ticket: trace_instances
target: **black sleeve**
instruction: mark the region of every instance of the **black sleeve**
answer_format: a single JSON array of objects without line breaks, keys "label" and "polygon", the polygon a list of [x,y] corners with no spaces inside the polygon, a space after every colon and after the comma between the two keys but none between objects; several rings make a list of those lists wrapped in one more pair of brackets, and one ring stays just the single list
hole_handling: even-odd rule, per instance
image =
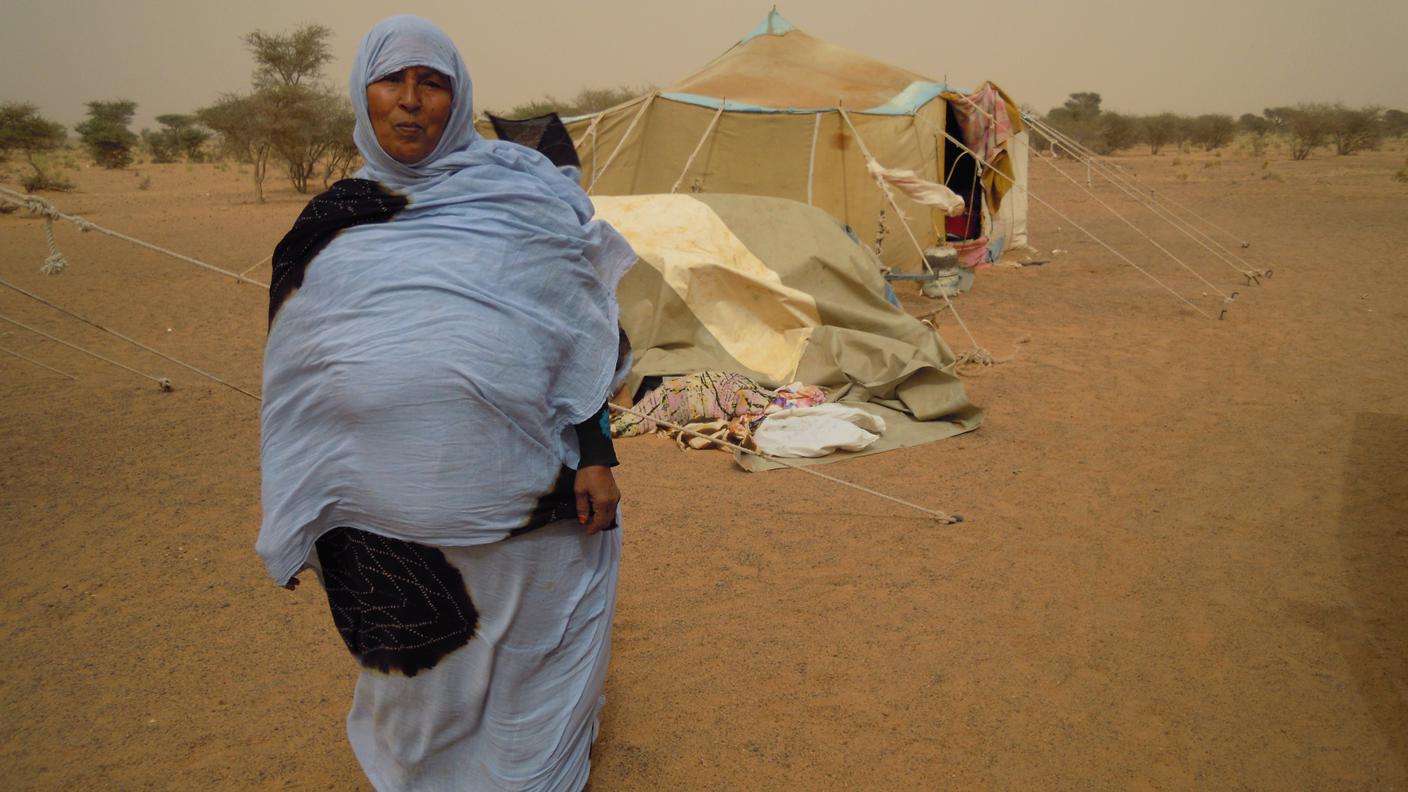
[{"label": "black sleeve", "polygon": [[619,462],[615,454],[610,432],[609,407],[604,403],[601,410],[584,422],[575,425],[576,434],[579,442],[580,454],[578,469],[596,465],[617,466]]}]

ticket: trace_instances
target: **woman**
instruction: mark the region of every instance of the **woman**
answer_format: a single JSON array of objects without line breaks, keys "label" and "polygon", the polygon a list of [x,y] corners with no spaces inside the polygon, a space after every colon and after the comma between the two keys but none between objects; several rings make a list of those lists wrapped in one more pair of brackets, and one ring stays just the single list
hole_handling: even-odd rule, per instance
[{"label": "woman", "polygon": [[367,776],[378,790],[580,789],[586,781],[608,655],[620,547],[609,435],[604,434],[605,400],[628,366],[618,345],[616,283],[636,257],[616,231],[591,219],[592,205],[576,184],[532,150],[476,136],[469,76],[452,41],[428,21],[400,15],[377,24],[363,40],[351,74],[356,140],[366,165],[357,175],[312,201],[276,251],[265,364],[262,449],[264,518],[257,547],[275,580],[292,588],[305,565],[320,572],[338,630],[363,666],[347,725],[352,746]]}]

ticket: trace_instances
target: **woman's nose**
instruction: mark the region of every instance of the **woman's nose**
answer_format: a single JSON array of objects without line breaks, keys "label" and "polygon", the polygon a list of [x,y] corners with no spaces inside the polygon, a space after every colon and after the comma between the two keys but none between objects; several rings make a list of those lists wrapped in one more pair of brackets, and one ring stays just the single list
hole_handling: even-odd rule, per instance
[{"label": "woman's nose", "polygon": [[418,86],[414,80],[406,80],[401,83],[398,100],[398,104],[407,111],[418,109],[421,103],[419,95]]}]

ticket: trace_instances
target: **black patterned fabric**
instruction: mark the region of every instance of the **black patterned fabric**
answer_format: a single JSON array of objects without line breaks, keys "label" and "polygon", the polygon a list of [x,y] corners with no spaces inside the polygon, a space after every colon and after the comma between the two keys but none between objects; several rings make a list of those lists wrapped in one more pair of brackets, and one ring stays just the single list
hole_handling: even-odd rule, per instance
[{"label": "black patterned fabric", "polygon": [[268,320],[271,325],[284,300],[302,285],[307,265],[340,230],[351,226],[388,221],[408,205],[408,198],[390,190],[378,182],[360,179],[344,179],[333,184],[330,189],[313,198],[275,249],[269,300]]},{"label": "black patterned fabric", "polygon": [[436,665],[444,656],[468,643],[477,628],[478,616],[462,576],[439,549],[341,526],[323,535],[316,543],[322,577],[335,625],[352,654],[367,668],[413,676]]}]

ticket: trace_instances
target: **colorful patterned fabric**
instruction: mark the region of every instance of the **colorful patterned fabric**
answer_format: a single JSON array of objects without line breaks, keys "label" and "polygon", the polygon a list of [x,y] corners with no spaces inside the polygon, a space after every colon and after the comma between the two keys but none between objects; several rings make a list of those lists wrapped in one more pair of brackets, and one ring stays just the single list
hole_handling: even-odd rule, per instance
[{"label": "colorful patterned fabric", "polygon": [[645,418],[625,413],[617,414],[612,423],[613,437],[629,437],[656,431],[661,426],[648,418],[658,418],[679,425],[706,422],[717,420],[732,421],[736,419],[753,420],[761,417],[773,402],[774,393],[741,374],[707,371],[664,380],[661,385],[641,399],[632,409],[649,417]]},{"label": "colorful patterned fabric", "polygon": [[958,101],[949,103],[958,118],[962,129],[964,141],[984,163],[991,164],[1015,132],[1005,102],[999,91],[989,83],[980,90],[965,97],[967,101]]},{"label": "colorful patterned fabric", "polygon": [[826,402],[827,395],[824,389],[795,382],[776,391],[766,389],[744,375],[725,372],[700,372],[695,374],[667,379],[633,406],[633,410],[649,417],[620,413],[612,421],[612,435],[618,437],[629,437],[660,430],[674,438],[682,449],[711,447],[715,444],[707,439],[664,426],[651,418],[669,422],[713,439],[752,448],[752,434],[766,416],[780,410],[814,406]]},{"label": "colorful patterned fabric", "polygon": [[808,407],[819,405],[827,402],[827,393],[822,387],[804,385],[800,382],[794,382],[779,389],[774,396],[772,406],[766,411],[770,413],[783,409],[790,409]]}]

